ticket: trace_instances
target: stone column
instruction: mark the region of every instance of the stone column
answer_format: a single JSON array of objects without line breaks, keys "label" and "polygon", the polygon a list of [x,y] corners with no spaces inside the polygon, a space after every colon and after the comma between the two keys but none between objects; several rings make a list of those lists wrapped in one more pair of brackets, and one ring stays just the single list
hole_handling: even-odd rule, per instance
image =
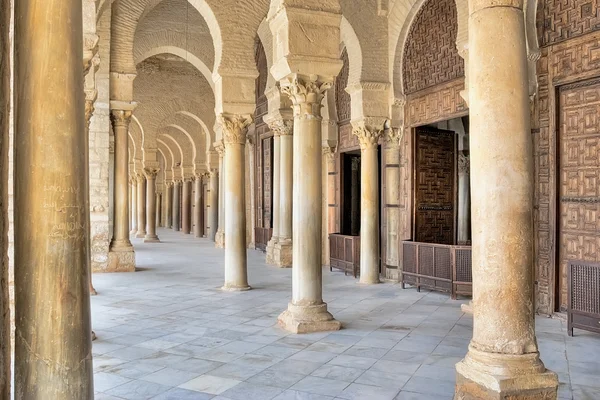
[{"label": "stone column", "polygon": [[202,175],[198,174],[195,178],[195,185],[194,208],[194,223],[195,221],[194,230],[194,236],[199,238],[203,237],[204,218],[204,214],[202,208]]},{"label": "stone column", "polygon": [[457,231],[459,244],[465,244],[470,240],[471,234],[470,191],[470,163],[469,156],[462,151],[458,156],[458,227]]},{"label": "stone column", "polygon": [[327,239],[329,234],[336,233],[336,210],[335,206],[336,202],[336,181],[337,177],[336,172],[336,150],[334,147],[326,146],[322,150],[326,157],[327,167],[327,194],[326,192],[328,206],[327,219]]},{"label": "stone column", "polygon": [[540,359],[535,332],[533,297],[533,154],[531,135],[525,29],[524,24],[523,1],[509,0],[470,0],[469,5],[469,95],[471,132],[470,143],[473,185],[472,189],[473,265],[473,336],[466,357],[457,364],[456,399],[557,399],[558,376],[547,370]]},{"label": "stone column", "polygon": [[216,239],[216,233],[218,225],[218,213],[219,185],[218,172],[211,169],[209,179],[209,205],[208,209],[209,217],[209,230],[208,234],[210,240],[215,241]]},{"label": "stone column", "polygon": [[173,229],[173,190],[174,185],[173,182],[168,182],[166,188],[166,196],[165,213],[166,215],[165,220],[166,224],[166,228]]},{"label": "stone column", "polygon": [[224,181],[225,177],[225,150],[224,145],[221,141],[215,147],[219,155],[219,171],[218,180],[219,178],[218,187],[218,198],[217,227],[215,239],[217,249],[218,248],[225,248],[225,236],[224,232],[225,228],[225,210],[224,203],[225,185]]},{"label": "stone column", "polygon": [[359,157],[351,157],[351,184],[350,201],[351,205],[350,210],[351,217],[350,222],[350,235],[355,236],[360,235],[360,220],[359,216],[361,211],[360,202],[360,192],[359,188],[361,184],[360,176],[361,160]]},{"label": "stone column", "polygon": [[138,229],[136,234],[136,238],[144,238],[146,235],[146,178],[143,173],[137,173],[137,207]]},{"label": "stone column", "polygon": [[173,187],[172,213],[172,227],[174,231],[180,231],[180,197],[181,193],[180,190],[181,186],[179,181],[175,181]]},{"label": "stone column", "polygon": [[162,227],[162,201],[163,197],[162,193],[156,193],[156,226],[157,228]]},{"label": "stone column", "polygon": [[275,264],[279,267],[292,267],[292,222],[293,174],[293,121],[289,120],[280,120],[278,128],[280,137],[279,190],[279,195],[277,201],[274,207],[279,209],[278,219],[279,221],[278,240],[274,248]]},{"label": "stone column", "polygon": [[[87,190],[84,107],[82,20],[82,2],[76,0],[54,1],[24,1],[15,1],[15,89],[19,95],[15,97],[15,112],[14,161],[15,183],[14,202],[15,254],[15,356],[14,395],[16,399],[93,399],[93,380],[90,312],[89,271],[90,255],[88,226],[89,206]],[[122,205],[125,210],[120,232],[127,233],[127,177],[125,173]]]},{"label": "stone column", "polygon": [[379,284],[379,266],[380,262],[379,235],[379,205],[379,183],[378,142],[384,130],[362,125],[352,132],[358,137],[361,149],[361,191],[360,196],[361,200],[360,223],[360,284]]},{"label": "stone column", "polygon": [[398,128],[389,128],[386,133],[387,148],[385,154],[385,160],[386,168],[384,176],[386,181],[385,198],[386,209],[385,210],[387,243],[385,256],[387,268],[385,272],[388,279],[398,279],[398,269],[400,265],[400,261],[399,250],[401,237],[399,233],[400,219],[399,209],[401,205],[400,200],[400,195],[401,175],[400,171],[401,159],[401,147],[403,144],[405,131],[403,127]]},{"label": "stone column", "polygon": [[190,234],[191,230],[191,220],[192,182],[190,178],[186,178],[182,184],[182,228],[182,233],[186,234]]},{"label": "stone column", "polygon": [[130,206],[129,208],[131,212],[130,215],[131,227],[130,234],[136,235],[137,231],[137,225],[138,227],[137,218],[137,178],[134,174],[130,179],[129,195],[130,201]]},{"label": "stone column", "polygon": [[157,208],[156,193],[156,177],[158,173],[158,169],[148,167],[143,170],[146,178],[146,213],[147,231],[143,242],[160,242],[160,241],[156,233]]},{"label": "stone column", "polygon": [[280,218],[280,171],[281,166],[280,139],[280,131],[277,121],[271,123],[270,127],[274,134],[273,141],[273,164],[272,168],[273,172],[272,191],[273,202],[272,217],[272,234],[271,238],[267,244],[266,251],[266,261],[268,264],[275,265],[277,264],[275,257],[275,246],[278,242],[279,238]]},{"label": "stone column", "polygon": [[224,174],[224,190],[222,190],[225,204],[224,210],[225,214],[225,282],[222,290],[231,291],[240,291],[249,290],[247,271],[246,226],[245,191],[245,147],[247,126],[251,123],[251,116],[225,115],[220,115],[220,122],[222,126],[226,158]]},{"label": "stone column", "polygon": [[327,306],[322,299],[322,248],[321,243],[322,217],[322,170],[321,103],[324,96],[324,91],[331,87],[331,82],[324,83],[301,77],[281,81],[282,92],[287,93],[292,101],[294,111],[293,162],[293,239],[292,300],[289,304],[288,309],[279,316],[279,324],[285,329],[295,333],[303,333],[332,330],[339,330],[342,326],[327,310]]},{"label": "stone column", "polygon": [[[128,150],[128,131],[134,105],[127,103],[122,103],[112,102],[111,119],[113,128],[115,145],[114,161],[114,179],[115,185],[114,192],[114,213],[113,236],[110,246],[109,253],[109,271],[135,271],[135,256],[134,249],[130,241],[128,232],[129,220],[127,200],[128,200],[128,179],[129,173]],[[137,192],[133,191],[132,198],[137,198]],[[136,219],[134,225],[140,223]]]}]

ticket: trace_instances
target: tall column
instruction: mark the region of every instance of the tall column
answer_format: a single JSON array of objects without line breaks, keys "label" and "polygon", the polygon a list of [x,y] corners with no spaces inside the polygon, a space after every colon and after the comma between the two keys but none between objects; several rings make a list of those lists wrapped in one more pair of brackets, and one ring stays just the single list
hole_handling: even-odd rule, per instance
[{"label": "tall column", "polygon": [[137,228],[138,224],[137,219],[137,178],[134,174],[130,179],[129,196],[130,202],[130,206],[129,208],[131,212],[130,215],[130,223],[131,229],[129,233],[135,235],[137,232]]},{"label": "tall column", "polygon": [[182,233],[186,234],[190,234],[191,230],[191,212],[192,182],[190,178],[187,178],[183,181],[182,186]]},{"label": "tall column", "polygon": [[278,126],[280,139],[279,188],[279,195],[274,207],[279,210],[278,220],[279,220],[278,240],[275,246],[275,264],[280,267],[292,267],[292,220],[293,176],[293,121],[289,120],[280,120]]},{"label": "tall column", "polygon": [[275,246],[278,242],[279,238],[280,218],[280,171],[281,166],[280,139],[280,131],[277,120],[269,125],[274,134],[273,141],[273,164],[272,169],[273,173],[272,188],[273,205],[272,210],[272,234],[271,238],[267,244],[266,251],[266,262],[272,265],[276,265],[275,252]]},{"label": "tall column", "polygon": [[215,238],[217,248],[225,248],[225,236],[224,232],[225,228],[225,207],[224,205],[225,201],[224,197],[225,193],[225,182],[224,184],[225,176],[225,148],[222,142],[214,146],[219,155],[219,172],[218,209],[218,225]]},{"label": "tall column", "polygon": [[165,206],[166,228],[172,229],[173,225],[173,186],[174,188],[173,182],[168,182],[166,188],[166,202]]},{"label": "tall column", "polygon": [[[88,225],[89,211],[87,175],[82,62],[83,57],[82,2],[77,0],[49,1],[15,1],[15,88],[17,92],[15,108],[15,165],[14,220],[15,236],[15,333],[15,399],[90,399],[94,397],[90,316],[89,269],[90,257]],[[127,228],[127,174],[123,178],[124,234]]]},{"label": "tall column", "polygon": [[359,218],[361,210],[360,203],[360,191],[361,181],[360,177],[361,159],[358,157],[351,157],[351,179],[350,204],[351,202],[350,212],[351,216],[350,221],[350,235],[357,236],[355,235],[360,235],[360,218]]},{"label": "tall column", "polygon": [[385,273],[388,279],[398,279],[398,270],[400,263],[399,258],[400,236],[399,232],[400,220],[400,200],[401,164],[401,153],[404,140],[405,131],[403,127],[398,128],[389,128],[386,133],[387,148],[385,152],[385,200],[386,236],[388,245],[386,246],[385,263],[387,267]]},{"label": "tall column", "polygon": [[155,221],[156,225],[157,228],[162,227],[162,201],[163,197],[162,193],[156,193],[156,217]]},{"label": "tall column", "polygon": [[138,229],[136,234],[136,238],[144,238],[146,235],[146,178],[143,173],[137,173],[137,207]]},{"label": "tall column", "polygon": [[245,148],[247,127],[251,121],[251,116],[226,115],[219,115],[222,126],[226,158],[224,174],[224,191],[223,189],[225,220],[225,282],[222,290],[233,291],[240,291],[249,290],[247,271],[246,230],[245,183]]},{"label": "tall column", "polygon": [[218,204],[219,196],[218,194],[220,189],[219,185],[218,172],[214,170],[211,170],[209,180],[209,205],[208,209],[209,217],[209,230],[208,234],[210,240],[215,241],[218,224]]},{"label": "tall column", "polygon": [[523,1],[509,0],[469,0],[469,93],[470,115],[471,176],[476,184],[472,186],[473,270],[473,335],[466,357],[457,364],[456,399],[556,399],[558,382],[557,375],[547,370],[540,359],[535,332],[533,297],[533,155],[531,135],[525,29],[524,24]]},{"label": "tall column", "polygon": [[[114,158],[114,213],[113,236],[110,246],[109,253],[109,271],[135,271],[135,256],[134,249],[130,241],[128,230],[129,220],[127,200],[128,200],[128,178],[129,174],[128,151],[128,132],[132,114],[135,105],[129,103],[111,102],[111,120],[113,128],[115,145]],[[137,194],[134,190],[132,197],[137,199]],[[140,221],[135,220],[136,224]]]},{"label": "tall column", "polygon": [[323,82],[300,77],[282,81],[282,92],[287,93],[292,101],[294,110],[293,161],[293,238],[292,300],[287,310],[279,316],[279,324],[287,330],[297,333],[303,333],[332,330],[339,330],[342,326],[327,310],[327,306],[322,299],[322,249],[321,245],[322,213],[322,169],[321,104],[325,90],[331,87],[331,82]]},{"label": "tall column", "polygon": [[204,221],[204,215],[202,203],[202,191],[203,187],[202,182],[202,174],[198,174],[195,178],[194,185],[195,183],[194,207],[194,236],[198,238],[203,237]]},{"label": "tall column", "polygon": [[360,252],[360,283],[367,284],[374,284],[379,283],[379,266],[380,262],[379,235],[379,203],[378,142],[384,130],[362,125],[352,132],[358,137],[361,149],[361,191],[360,195],[361,199]]},{"label": "tall column", "polygon": [[172,215],[172,227],[174,231],[180,231],[180,193],[181,195],[180,188],[180,181],[175,181],[173,187]]},{"label": "tall column", "polygon": [[144,169],[144,174],[146,178],[146,223],[147,231],[143,242],[160,242],[156,232],[157,201],[156,200],[156,177],[159,169],[148,167]]},{"label": "tall column", "polygon": [[458,227],[457,231],[458,241],[459,244],[465,244],[469,241],[471,236],[470,189],[470,163],[469,156],[462,151],[458,156]]}]

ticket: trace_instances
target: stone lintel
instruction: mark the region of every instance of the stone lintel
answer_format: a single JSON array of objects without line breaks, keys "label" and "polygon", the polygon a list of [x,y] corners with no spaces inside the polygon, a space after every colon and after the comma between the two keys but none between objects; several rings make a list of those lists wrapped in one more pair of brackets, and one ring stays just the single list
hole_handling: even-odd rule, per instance
[{"label": "stone lintel", "polygon": [[326,302],[318,305],[300,306],[289,303],[288,309],[278,316],[278,324],[284,329],[290,332],[297,334],[331,331],[335,331],[340,330],[342,326],[340,322],[334,319],[332,315],[328,312]]}]

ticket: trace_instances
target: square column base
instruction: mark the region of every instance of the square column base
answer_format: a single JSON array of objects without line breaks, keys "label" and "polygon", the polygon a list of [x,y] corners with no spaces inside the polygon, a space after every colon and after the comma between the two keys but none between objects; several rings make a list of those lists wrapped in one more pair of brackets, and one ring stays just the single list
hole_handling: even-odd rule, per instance
[{"label": "square column base", "polygon": [[299,306],[289,303],[288,310],[284,311],[278,318],[279,326],[290,332],[298,334],[318,332],[333,331],[341,330],[342,323],[334,319],[332,315],[328,312],[326,303],[312,306]]},{"label": "square column base", "polygon": [[266,263],[270,265],[276,265],[275,256],[275,246],[278,242],[278,237],[277,239],[274,235],[269,241],[266,248]]},{"label": "square column base", "polygon": [[225,248],[225,242],[224,231],[220,230],[219,229],[216,233],[215,240],[215,247],[218,248]]},{"label": "square column base", "polygon": [[280,240],[274,245],[273,250],[274,265],[275,265],[281,268],[292,268],[292,240]]},{"label": "square column base", "polygon": [[108,255],[108,266],[106,272],[135,272],[136,267],[135,252],[133,247],[130,243],[129,246],[125,246],[111,245]]},{"label": "square column base", "polygon": [[145,238],[146,234],[146,232],[144,231],[138,231],[136,235],[134,236],[137,238]]},{"label": "square column base", "polygon": [[157,235],[153,235],[153,236],[146,235],[144,239],[144,243],[159,243],[160,241],[160,240]]},{"label": "square column base", "polygon": [[500,400],[557,400],[557,392],[559,383],[557,374],[546,369],[540,360],[538,354],[512,355],[491,353],[486,353],[475,350],[470,346],[468,355],[460,362],[456,366],[457,373],[454,400],[475,400],[479,399]]}]

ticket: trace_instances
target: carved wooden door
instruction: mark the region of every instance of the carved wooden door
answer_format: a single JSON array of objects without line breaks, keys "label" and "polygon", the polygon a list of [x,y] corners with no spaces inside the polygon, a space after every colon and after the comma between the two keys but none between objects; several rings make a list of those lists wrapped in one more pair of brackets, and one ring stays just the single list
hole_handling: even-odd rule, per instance
[{"label": "carved wooden door", "polygon": [[454,244],[455,229],[456,191],[455,160],[456,136],[455,132],[429,128],[417,128],[415,140],[415,241],[420,242],[444,244]]},{"label": "carved wooden door", "polygon": [[559,187],[558,216],[559,231],[558,236],[558,268],[557,281],[558,303],[561,311],[565,311],[568,303],[567,272],[567,264],[569,260],[576,260],[592,262],[600,262],[600,79],[596,79],[564,86],[560,88],[559,155],[559,170],[558,183]]}]

